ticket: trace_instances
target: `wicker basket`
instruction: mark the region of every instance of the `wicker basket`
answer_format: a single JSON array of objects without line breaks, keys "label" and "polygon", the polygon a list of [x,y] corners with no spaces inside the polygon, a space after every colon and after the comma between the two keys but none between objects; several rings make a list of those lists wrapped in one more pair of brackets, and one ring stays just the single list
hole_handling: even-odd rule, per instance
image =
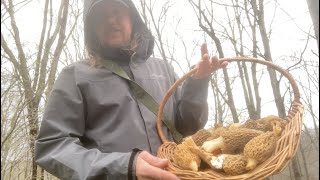
[{"label": "wicker basket", "polygon": [[263,163],[259,165],[253,170],[241,175],[233,176],[227,175],[223,173],[210,170],[196,172],[189,170],[185,170],[181,169],[173,163],[172,158],[175,147],[176,148],[177,144],[173,142],[169,142],[165,137],[162,131],[162,115],[165,104],[177,87],[188,77],[196,72],[196,69],[193,69],[176,81],[172,87],[168,90],[161,103],[158,111],[157,128],[160,137],[163,144],[158,148],[158,157],[169,159],[169,164],[166,170],[170,171],[182,179],[189,180],[208,180],[214,179],[237,180],[244,180],[246,179],[251,180],[264,179],[272,175],[280,173],[287,165],[290,159],[292,159],[296,152],[300,143],[302,123],[303,121],[303,106],[300,102],[300,95],[298,87],[292,76],[284,69],[268,61],[256,59],[257,58],[248,58],[238,57],[236,58],[226,58],[220,59],[230,62],[252,62],[265,65],[278,71],[284,75],[289,81],[292,87],[294,98],[287,116],[285,119],[289,121],[284,129],[280,138],[277,143],[276,149],[272,156]]}]

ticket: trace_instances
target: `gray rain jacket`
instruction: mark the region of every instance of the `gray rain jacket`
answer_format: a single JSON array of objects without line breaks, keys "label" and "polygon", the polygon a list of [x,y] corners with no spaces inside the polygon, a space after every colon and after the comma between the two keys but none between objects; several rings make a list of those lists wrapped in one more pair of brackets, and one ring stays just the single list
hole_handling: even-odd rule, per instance
[{"label": "gray rain jacket", "polygon": [[[132,168],[129,165],[132,158],[134,148],[145,150],[155,155],[161,143],[156,128],[156,116],[134,97],[128,85],[127,81],[109,71],[104,68],[97,68],[89,65],[87,61],[83,60],[65,67],[58,76],[44,113],[39,135],[36,141],[35,157],[36,163],[47,171],[61,179],[86,179],[111,180],[131,179],[135,177],[135,163]],[[167,103],[164,112],[174,122],[176,129],[186,137],[204,126],[207,120],[208,112],[207,99],[208,79],[196,80],[189,78],[184,83],[182,87],[178,88]],[[144,43],[137,52],[135,57],[130,60],[118,62],[130,75],[143,88],[159,103],[168,89],[178,79],[172,67],[165,61],[150,57],[153,47],[153,38]],[[123,0],[129,6],[135,15],[135,31],[147,29],[132,2]],[[85,0],[84,14],[85,18],[85,23],[93,2],[98,2],[93,0]],[[163,130],[169,140],[173,139],[164,125]],[[85,29],[85,38],[86,44],[89,37]],[[133,177],[127,175],[132,173]]]}]

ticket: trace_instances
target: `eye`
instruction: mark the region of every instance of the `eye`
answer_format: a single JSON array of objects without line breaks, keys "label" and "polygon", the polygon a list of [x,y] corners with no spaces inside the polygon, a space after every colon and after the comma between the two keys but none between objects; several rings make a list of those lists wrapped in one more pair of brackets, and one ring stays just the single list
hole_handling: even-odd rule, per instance
[{"label": "eye", "polygon": [[120,9],[116,8],[112,11],[112,14],[116,16],[120,16],[121,14],[121,13]]},{"label": "eye", "polygon": [[122,6],[118,6],[114,8],[113,11],[114,15],[116,15],[120,17],[124,16],[129,14],[128,8]]}]

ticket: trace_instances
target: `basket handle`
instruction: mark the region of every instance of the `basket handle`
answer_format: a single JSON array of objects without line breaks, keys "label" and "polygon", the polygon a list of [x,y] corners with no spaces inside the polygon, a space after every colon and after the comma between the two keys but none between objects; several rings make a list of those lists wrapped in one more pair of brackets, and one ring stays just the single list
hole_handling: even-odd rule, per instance
[{"label": "basket handle", "polygon": [[[294,94],[294,98],[293,102],[300,103],[300,95],[298,87],[295,80],[294,79],[290,73],[284,69],[273,63],[272,62],[261,59],[255,58],[239,57],[235,57],[233,58],[223,58],[219,59],[220,61],[235,62],[242,62],[242,61],[246,62],[250,62],[262,64],[272,68],[278,71],[284,75],[289,81],[292,87],[293,92]],[[179,85],[187,78],[196,72],[196,67],[188,72],[175,82],[170,88],[165,95],[160,104],[157,116],[157,127],[158,133],[162,142],[163,143],[167,142],[167,140],[163,133],[162,128],[162,120],[161,122],[164,107],[166,103],[170,97]]]}]

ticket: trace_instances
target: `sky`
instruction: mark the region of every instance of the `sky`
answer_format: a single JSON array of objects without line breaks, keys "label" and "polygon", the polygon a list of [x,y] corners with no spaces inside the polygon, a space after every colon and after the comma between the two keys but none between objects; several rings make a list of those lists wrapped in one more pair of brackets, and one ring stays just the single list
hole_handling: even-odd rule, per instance
[{"label": "sky", "polygon": [[[281,64],[283,61],[276,61],[285,55],[291,55],[293,51],[301,51],[305,45],[302,40],[306,40],[306,35],[303,31],[307,32],[312,24],[308,10],[306,0],[296,0],[292,1],[286,0],[277,0],[276,2],[280,5],[275,12],[279,18],[275,19],[272,24],[272,35],[270,40],[273,58],[280,66],[286,64]],[[165,34],[169,36],[171,35],[175,26],[175,18],[181,18],[178,33],[185,42],[193,45],[195,41],[200,43],[204,42],[202,33],[194,30],[199,30],[198,23],[191,7],[187,0],[176,0],[168,13],[167,25]],[[20,9],[16,16],[16,20],[19,27],[23,27],[23,31],[20,31],[21,37],[23,41],[26,45],[35,46],[38,41],[42,26],[42,19],[43,1],[39,0],[34,0],[25,8]],[[274,12],[268,11],[274,9],[274,1],[266,1],[265,13],[266,13],[265,19],[268,25],[271,23]],[[197,47],[194,52],[188,52],[192,60],[192,64],[196,63],[200,57],[200,47]],[[207,42],[209,50],[213,56],[216,52],[213,42]],[[179,59],[184,57],[184,52],[183,48],[175,48],[176,54],[180,55]],[[223,8],[219,9],[215,9],[214,13],[218,16],[223,16],[224,10]],[[176,64],[174,66],[176,71],[180,77],[183,73]],[[59,6],[60,2],[59,0],[53,2],[53,6]],[[266,86],[263,90],[271,92],[271,87]],[[161,8],[155,8],[154,13],[160,12]],[[208,101],[210,108],[214,106],[212,102]],[[234,56],[233,54],[226,54],[227,57]],[[316,47],[316,42],[312,42],[314,47]],[[157,4],[161,4],[162,1],[157,1]],[[186,65],[182,68],[187,69]],[[175,42],[179,42],[178,38]],[[31,19],[32,24],[29,23]],[[209,97],[213,95],[210,93]],[[284,9],[287,13],[283,12]],[[135,0],[136,3],[139,0]],[[308,53],[310,54],[310,49]]]},{"label": "sky", "polygon": [[[288,54],[294,50],[292,49],[301,49],[302,43],[296,39],[304,39],[305,37],[301,30],[297,29],[297,26],[307,32],[311,24],[311,20],[307,8],[306,0],[287,1],[289,0],[277,0],[278,4],[280,4],[280,8],[277,9],[277,14],[281,14],[281,18],[274,20],[272,27],[271,46],[278,47],[271,50],[274,56],[275,55],[274,59],[284,54]],[[197,20],[190,5],[187,1],[176,1],[168,13],[169,13],[168,17],[173,17],[175,18],[167,20],[168,24],[168,30],[172,30],[172,26],[177,22],[172,19],[182,17],[178,30],[183,39],[188,42],[197,41],[200,43],[204,41],[195,36],[195,29],[199,30]],[[19,27],[23,27],[23,31],[20,32],[24,42],[28,42],[32,44],[34,40],[38,41],[42,25],[42,13],[43,7],[42,2],[38,0],[33,0],[28,6],[28,8],[22,8],[16,16]],[[273,3],[268,5],[268,2],[265,9],[266,11],[265,22],[270,22],[274,12],[268,12],[268,6],[273,6]],[[210,42],[208,42],[208,48],[214,51],[214,45]],[[215,13],[218,16],[225,9],[217,9]],[[200,56],[200,51],[195,51],[195,58]],[[291,17],[282,12],[281,13],[281,8],[285,10]],[[156,13],[162,9],[159,8],[154,8],[154,12]],[[54,3],[52,4],[58,7],[59,3]],[[296,23],[290,20],[292,17]],[[32,19],[32,25],[30,25],[30,19]],[[177,51],[182,50],[182,48],[178,48]],[[198,60],[195,59],[194,63]],[[182,7],[182,11],[179,7]],[[273,7],[269,8],[273,10]],[[185,52],[181,52],[182,55]]]}]

